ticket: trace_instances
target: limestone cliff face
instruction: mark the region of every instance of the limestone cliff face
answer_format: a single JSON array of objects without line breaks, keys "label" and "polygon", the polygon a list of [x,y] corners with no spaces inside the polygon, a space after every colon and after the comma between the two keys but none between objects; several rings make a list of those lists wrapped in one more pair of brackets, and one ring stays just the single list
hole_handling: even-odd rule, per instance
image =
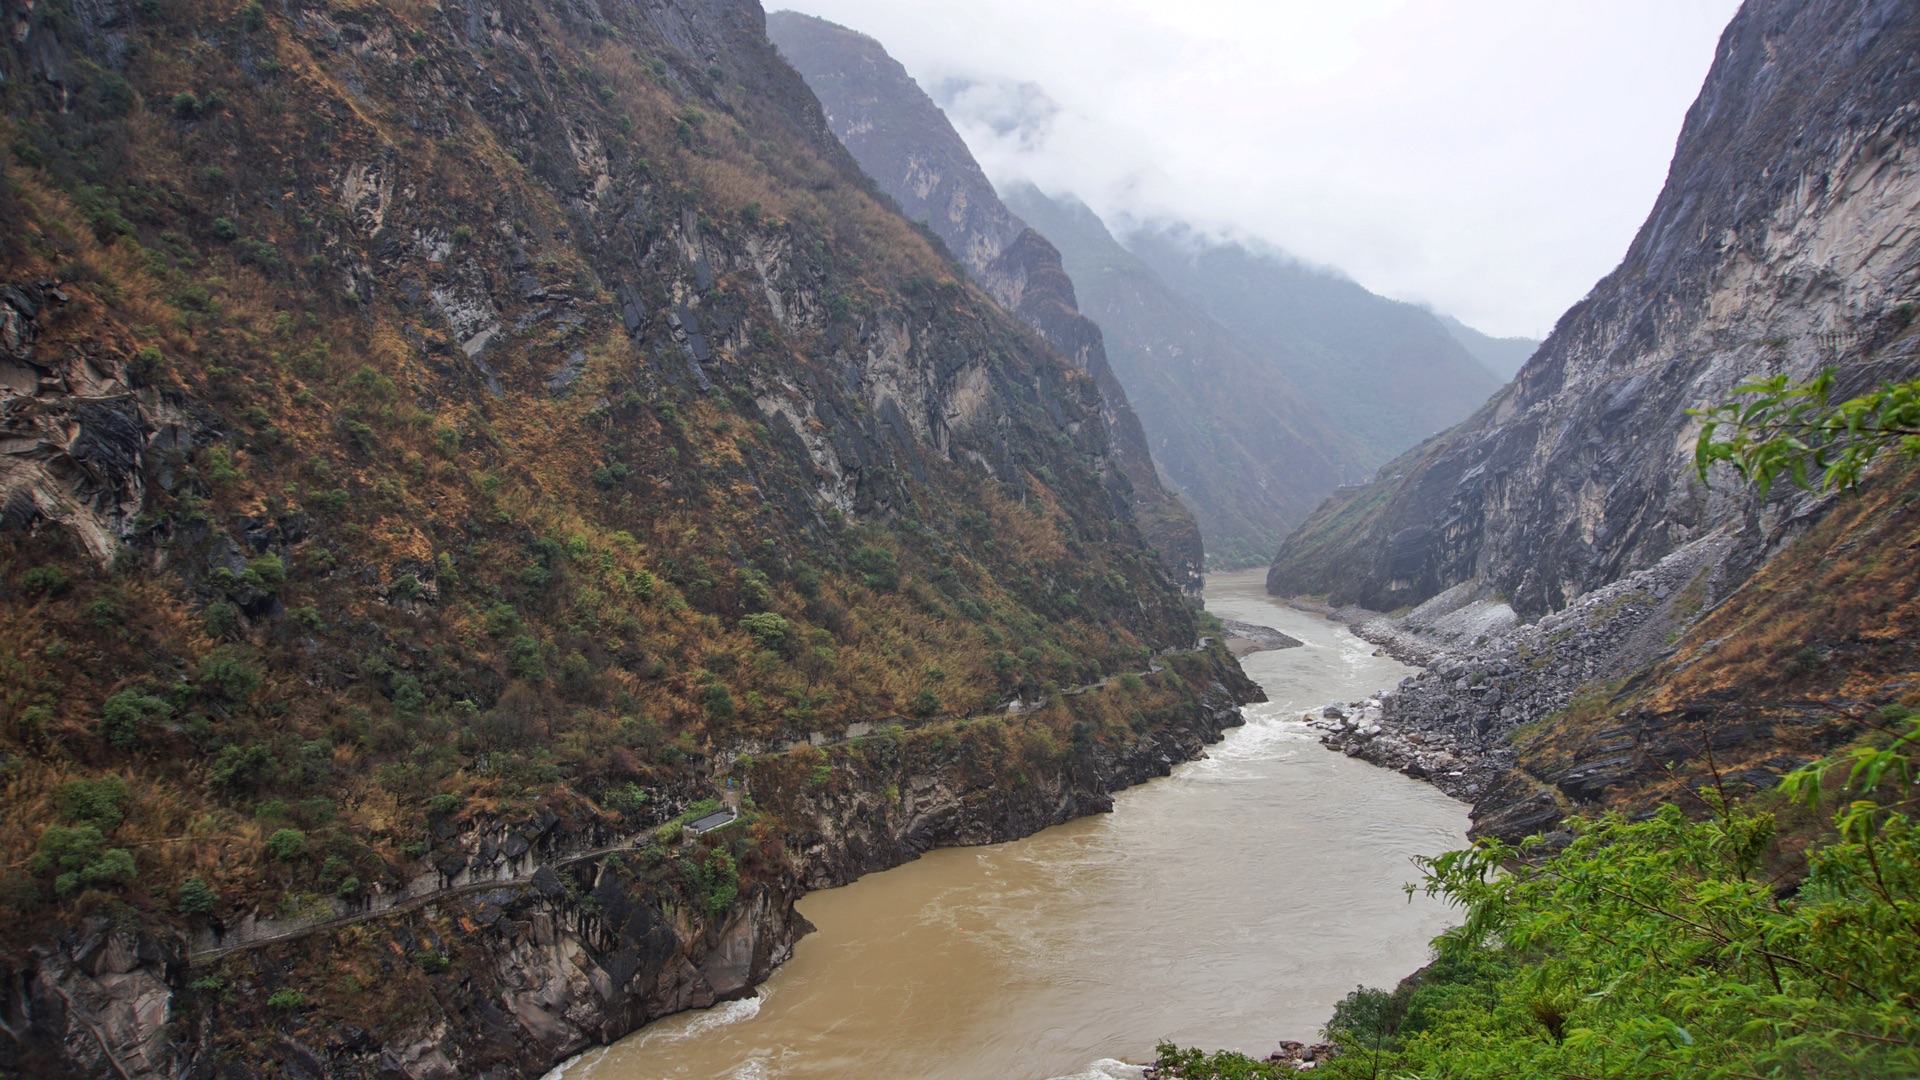
[{"label": "limestone cliff face", "polygon": [[1517,377],[1475,416],[1386,465],[1370,485],[1331,498],[1283,547],[1270,572],[1269,589],[1393,611],[1478,577],[1527,619],[1549,612],[1719,529],[1741,538],[1727,558],[1750,570],[1797,513],[1785,500],[1756,510],[1744,496],[1709,492],[1691,476],[1692,408],[1721,400],[1743,377],[1776,371],[1801,376],[1835,365],[1850,389],[1914,370],[1914,356],[1894,341],[1920,297],[1920,64],[1920,17],[1897,0],[1751,0],[1726,29],[1702,92],[1687,116],[1666,185],[1619,268],[1569,311]]},{"label": "limestone cliff face", "polygon": [[1082,315],[1058,251],[1005,206],[941,110],[877,41],[832,23],[793,11],[771,13],[767,32],[819,98],[833,130],[863,168],[912,220],[926,223],[986,291],[1097,382],[1114,455],[1116,481],[1126,493],[1144,534],[1161,550],[1171,572],[1197,592],[1204,560],[1200,533],[1189,512],[1162,486],[1141,425],[1109,363],[1100,327]]}]

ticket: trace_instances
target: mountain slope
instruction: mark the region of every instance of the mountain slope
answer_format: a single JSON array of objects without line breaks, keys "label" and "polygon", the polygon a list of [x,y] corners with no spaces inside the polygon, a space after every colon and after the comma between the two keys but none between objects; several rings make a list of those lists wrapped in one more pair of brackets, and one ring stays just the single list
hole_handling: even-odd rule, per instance
[{"label": "mountain slope", "polygon": [[1287,533],[1339,484],[1359,478],[1363,453],[1350,437],[1332,425],[1287,381],[1273,355],[1287,348],[1277,341],[1255,352],[1174,291],[1114,239],[1096,215],[1069,196],[1054,200],[1030,185],[1017,185],[1004,194],[1009,206],[1059,247],[1086,310],[1105,330],[1110,361],[1136,405],[1159,467],[1196,513],[1212,565],[1228,567],[1264,564]]},{"label": "mountain slope", "polygon": [[1487,369],[1503,380],[1512,378],[1541,344],[1539,340],[1523,337],[1494,337],[1475,329],[1448,315],[1437,314],[1439,321],[1457,341]]},{"label": "mountain slope", "polygon": [[1062,269],[1058,252],[1005,207],[944,114],[877,41],[827,21],[782,10],[768,16],[768,33],[822,102],[829,124],[857,161],[913,220],[926,223],[946,244],[977,283],[1096,381],[1119,473],[1125,477],[1133,510],[1147,536],[1164,553],[1171,571],[1196,591],[1204,559],[1200,535],[1189,513],[1161,486],[1142,429],[1123,387],[1110,368],[1100,328],[1079,313],[1073,283]]},{"label": "mountain slope", "polygon": [[1746,5],[1724,33],[1712,70],[1688,114],[1665,187],[1619,268],[1569,311],[1517,378],[1471,419],[1386,466],[1373,484],[1330,500],[1284,545],[1270,573],[1269,588],[1393,610],[1477,577],[1531,619],[1719,530],[1740,538],[1727,557],[1748,572],[1799,516],[1820,511],[1782,494],[1767,507],[1704,488],[1691,476],[1692,421],[1685,409],[1718,401],[1749,374],[1841,368],[1843,390],[1915,368],[1914,357],[1895,340],[1920,296],[1920,150],[1916,150],[1920,28],[1910,6],[1883,0],[1757,0]]},{"label": "mountain slope", "polygon": [[[521,0],[451,6],[109,2],[10,9],[0,80],[0,909],[0,1071],[30,1075],[539,1075],[558,1059],[666,1013],[739,994],[766,975],[806,928],[793,900],[939,844],[1002,840],[1111,805],[1110,792],[1199,753],[1253,690],[1221,648],[1195,649],[1196,619],[1117,494],[1100,388],[977,289],[858,172],[800,79],[772,50],[753,0],[586,7]],[[688,828],[726,800],[739,804],[728,828]]]},{"label": "mountain slope", "polygon": [[1380,297],[1333,271],[1307,266],[1280,252],[1205,238],[1182,225],[1146,227],[1125,237],[1126,246],[1169,285],[1258,354],[1267,353],[1282,375],[1363,448],[1365,466],[1372,467],[1473,413],[1501,382],[1483,366],[1426,309]]}]

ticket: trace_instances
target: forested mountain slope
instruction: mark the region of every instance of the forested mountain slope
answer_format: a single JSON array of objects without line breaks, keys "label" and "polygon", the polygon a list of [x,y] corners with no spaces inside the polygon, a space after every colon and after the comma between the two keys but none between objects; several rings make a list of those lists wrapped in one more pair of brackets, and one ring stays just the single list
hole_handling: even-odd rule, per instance
[{"label": "forested mountain slope", "polygon": [[1495,337],[1479,331],[1455,318],[1444,314],[1437,316],[1442,325],[1485,367],[1503,380],[1512,378],[1542,343],[1538,340],[1522,337]]},{"label": "forested mountain slope", "polygon": [[[1096,383],[978,291],[859,174],[800,78],[774,53],[753,0],[603,6],[473,0],[454,5],[106,0],[81,5],[9,4],[0,69],[0,918],[0,1066],[33,1075],[527,1075],[658,1015],[745,991],[804,931],[794,898],[940,844],[1001,840],[1108,805],[1108,792],[1197,753],[1253,690],[1219,647],[1195,649],[1195,614],[1135,526]],[[710,833],[682,827],[725,799],[740,816]],[[1147,676],[1068,697],[1059,689],[1149,668]]]}]

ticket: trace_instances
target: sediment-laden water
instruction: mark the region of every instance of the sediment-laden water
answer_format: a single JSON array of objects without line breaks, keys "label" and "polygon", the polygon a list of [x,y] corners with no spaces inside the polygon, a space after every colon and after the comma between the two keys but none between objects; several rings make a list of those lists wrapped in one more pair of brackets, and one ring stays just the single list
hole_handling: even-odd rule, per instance
[{"label": "sediment-laden water", "polygon": [[1296,718],[1302,710],[1388,688],[1410,671],[1332,622],[1272,603],[1254,572],[1209,577],[1206,606],[1219,616],[1273,627],[1306,643],[1301,648],[1251,654],[1242,663],[1273,700],[1247,709],[1248,724],[1170,777],[1120,793],[1114,811],[995,847],[936,850],[916,862],[805,898],[799,909],[819,927],[754,998],[664,1020],[560,1070],[566,1080],[660,1080],[664,1078],[1021,1078],[1129,1076],[1114,1058],[1147,1061],[1158,1038],[1264,1054],[1278,1038],[1312,1039],[1337,999],[1358,983],[1389,985],[1426,961],[1428,940],[1449,924],[1449,910],[1401,888],[1418,877],[1410,859],[1463,844],[1467,809],[1422,783],[1327,752]]}]

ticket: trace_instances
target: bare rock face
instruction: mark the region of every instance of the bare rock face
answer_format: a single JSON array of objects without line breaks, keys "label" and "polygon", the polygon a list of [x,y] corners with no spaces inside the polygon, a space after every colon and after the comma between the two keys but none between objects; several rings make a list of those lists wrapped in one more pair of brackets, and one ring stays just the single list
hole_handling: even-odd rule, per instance
[{"label": "bare rock face", "polygon": [[941,110],[876,41],[826,21],[784,10],[768,15],[767,32],[820,100],[833,131],[865,170],[911,219],[927,224],[990,296],[1037,331],[1046,342],[1095,381],[1114,454],[1110,482],[1125,492],[1143,533],[1160,552],[1170,572],[1191,593],[1198,593],[1204,558],[1199,530],[1188,511],[1161,485],[1142,427],[1109,364],[1100,328],[1080,312],[1073,287],[1055,247],[1007,209]]},{"label": "bare rock face", "polygon": [[1524,619],[1535,619],[1719,529],[1740,537],[1729,563],[1748,572],[1781,541],[1785,502],[1756,507],[1730,484],[1709,492],[1692,476],[1693,408],[1721,401],[1743,378],[1778,371],[1802,377],[1832,365],[1846,390],[1914,371],[1911,349],[1896,341],[1920,296],[1920,64],[1920,16],[1895,0],[1751,0],[1728,26],[1708,78],[1684,125],[1665,189],[1619,268],[1569,311],[1515,380],[1472,418],[1386,465],[1371,484],[1330,498],[1283,546],[1269,574],[1268,589],[1389,611],[1419,603],[1453,585],[1480,578]]}]

